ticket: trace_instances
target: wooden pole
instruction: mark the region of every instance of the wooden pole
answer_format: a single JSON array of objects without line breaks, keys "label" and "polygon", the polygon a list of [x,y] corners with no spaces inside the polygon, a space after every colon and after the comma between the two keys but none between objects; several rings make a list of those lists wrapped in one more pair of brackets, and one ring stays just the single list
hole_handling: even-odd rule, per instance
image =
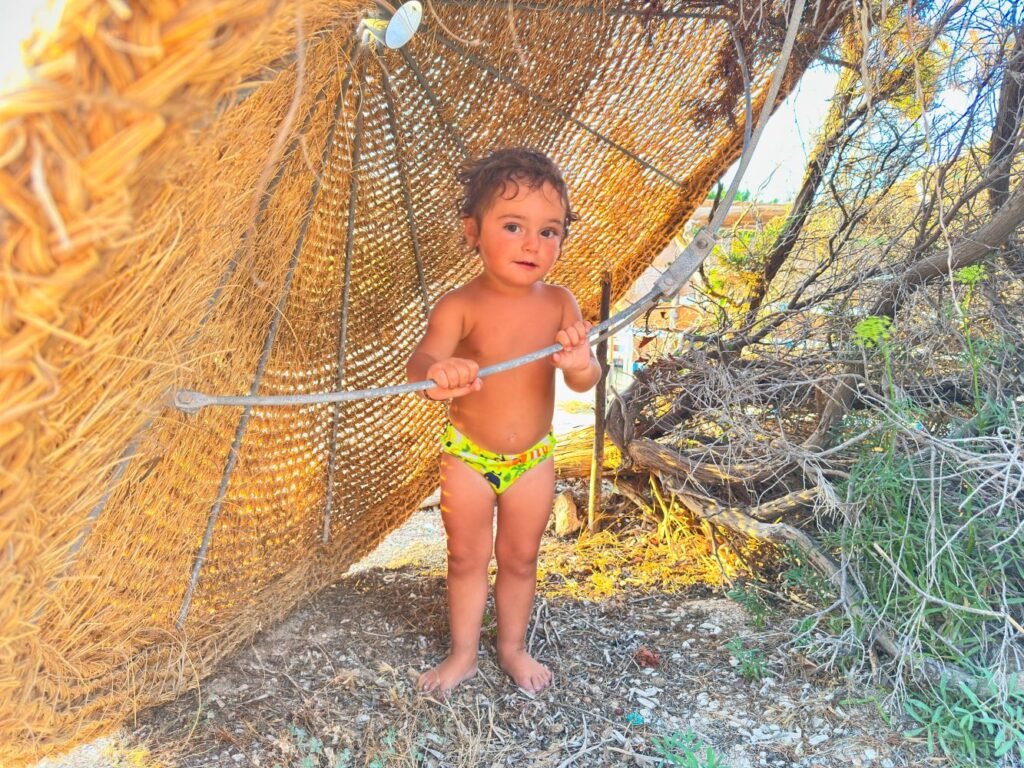
[{"label": "wooden pole", "polygon": [[[595,419],[593,455],[591,466],[588,508],[588,531],[592,534],[597,533],[602,512],[602,479],[604,459],[605,418],[606,408],[606,380],[609,368],[607,349],[607,339],[601,339],[596,348],[596,355],[602,370],[601,376],[597,383],[595,393]],[[602,276],[600,318],[602,322],[608,319],[610,310],[610,301],[611,279],[610,273],[606,271]]]}]

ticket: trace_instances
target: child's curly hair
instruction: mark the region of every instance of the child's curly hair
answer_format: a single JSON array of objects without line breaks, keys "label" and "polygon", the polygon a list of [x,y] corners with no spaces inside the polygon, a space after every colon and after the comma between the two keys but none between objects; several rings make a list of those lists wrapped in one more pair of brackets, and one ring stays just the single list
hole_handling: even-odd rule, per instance
[{"label": "child's curly hair", "polygon": [[518,193],[518,184],[524,184],[531,190],[538,189],[545,183],[549,183],[561,197],[565,210],[563,241],[568,235],[569,225],[579,218],[570,208],[567,187],[559,169],[550,158],[538,151],[528,148],[516,147],[500,149],[469,163],[458,173],[457,178],[463,186],[463,194],[460,209],[461,217],[472,217],[479,223],[482,214],[490,205],[496,194],[502,194],[511,186],[513,194]]}]

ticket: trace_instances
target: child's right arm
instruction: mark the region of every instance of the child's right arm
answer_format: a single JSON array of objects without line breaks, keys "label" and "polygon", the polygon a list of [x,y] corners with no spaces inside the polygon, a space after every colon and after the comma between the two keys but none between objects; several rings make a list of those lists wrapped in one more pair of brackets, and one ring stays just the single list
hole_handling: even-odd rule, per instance
[{"label": "child's right arm", "polygon": [[424,396],[433,400],[444,400],[462,396],[481,388],[483,382],[478,376],[479,366],[475,361],[463,358],[452,357],[464,334],[464,313],[457,297],[449,294],[439,301],[430,314],[426,333],[407,362],[407,375],[410,383],[431,379],[438,385],[423,392]]}]

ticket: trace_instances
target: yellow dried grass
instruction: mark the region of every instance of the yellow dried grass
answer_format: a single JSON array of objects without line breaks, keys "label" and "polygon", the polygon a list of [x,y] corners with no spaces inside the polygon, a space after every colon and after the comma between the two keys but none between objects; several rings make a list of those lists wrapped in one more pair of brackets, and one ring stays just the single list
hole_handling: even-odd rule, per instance
[{"label": "yellow dried grass", "polygon": [[[235,393],[249,390],[304,218],[315,175],[324,174],[260,392],[322,391],[335,388],[350,181],[358,186],[345,385],[354,388],[401,380],[403,359],[423,329],[424,315],[396,170],[399,144],[410,187],[431,301],[476,269],[457,239],[452,169],[463,160],[449,122],[474,154],[498,143],[531,143],[551,152],[564,167],[581,220],[552,278],[573,288],[588,314],[596,308],[601,271],[611,269],[617,295],[646,267],[740,149],[743,98],[708,68],[734,44],[722,22],[640,20],[612,15],[516,12],[514,42],[505,1],[469,9],[436,1],[432,9],[446,27],[483,42],[472,53],[680,180],[678,188],[442,45],[428,28],[408,48],[430,83],[442,114],[397,53],[365,56],[328,147],[333,112],[362,6],[348,0],[143,0],[69,0],[60,28],[30,45],[34,82],[0,100],[0,691],[0,763],[21,764],[94,736],[136,710],[193,688],[223,655],[340,574],[404,519],[435,483],[439,409],[419,399],[253,411],[187,622],[180,631],[175,622],[239,421],[238,410],[219,409],[188,418],[166,407],[168,394],[180,386]],[[321,544],[330,435],[335,413],[339,429],[331,541]],[[837,16],[825,1],[803,40],[812,51]],[[401,141],[393,139],[381,86],[384,66],[393,89]],[[364,94],[362,161],[352,167],[358,90]],[[294,55],[300,32],[305,41],[304,86],[298,89]],[[774,61],[765,55],[753,75],[758,84]],[[270,190],[265,213],[254,221],[262,190]]]}]

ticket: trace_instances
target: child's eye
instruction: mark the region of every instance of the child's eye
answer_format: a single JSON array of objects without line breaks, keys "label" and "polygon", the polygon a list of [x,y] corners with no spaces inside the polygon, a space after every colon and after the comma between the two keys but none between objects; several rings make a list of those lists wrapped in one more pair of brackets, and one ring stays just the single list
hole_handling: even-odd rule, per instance
[{"label": "child's eye", "polygon": [[521,228],[519,224],[510,222],[505,224],[503,228],[507,231],[513,233],[519,232]]},{"label": "child's eye", "polygon": [[541,232],[542,237],[549,238],[560,238],[562,233],[558,230],[549,228],[545,229]]}]

